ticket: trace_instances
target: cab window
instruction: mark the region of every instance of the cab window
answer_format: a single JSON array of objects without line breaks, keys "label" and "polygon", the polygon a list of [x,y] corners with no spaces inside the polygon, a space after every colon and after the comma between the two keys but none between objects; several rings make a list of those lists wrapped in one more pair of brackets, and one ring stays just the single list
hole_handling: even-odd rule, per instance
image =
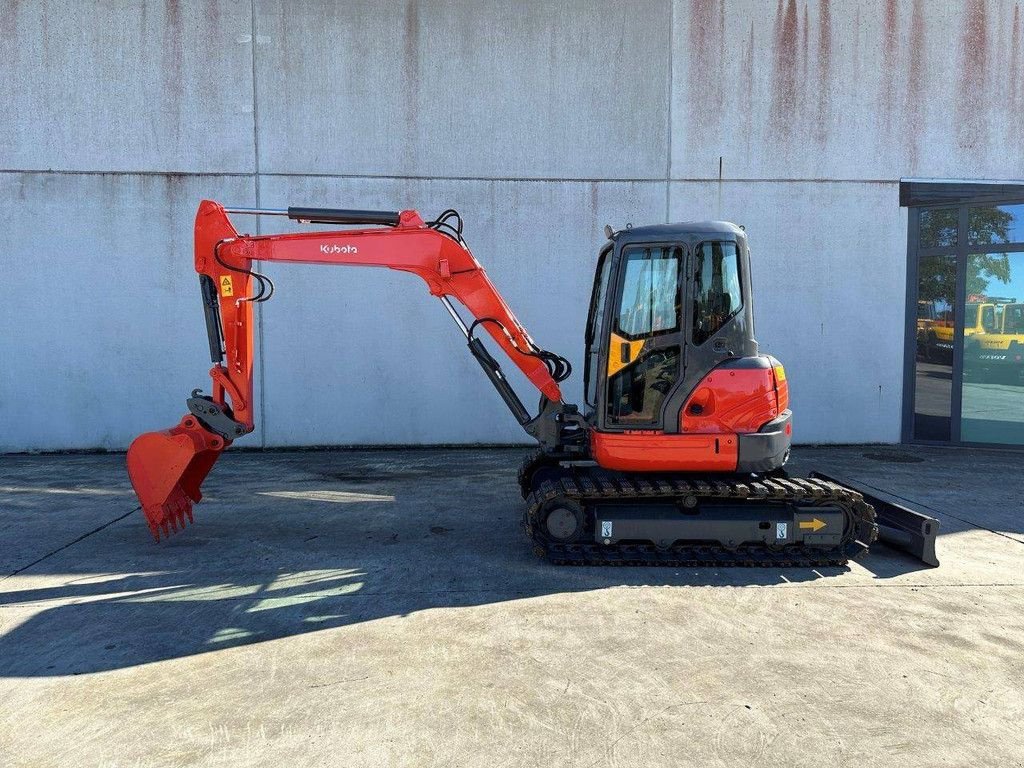
[{"label": "cab window", "polygon": [[988,333],[996,332],[997,326],[995,307],[991,305],[987,305],[983,307],[981,324],[984,331]]},{"label": "cab window", "polygon": [[678,329],[679,307],[678,279],[679,269],[679,249],[659,248],[634,248],[626,251],[623,272],[621,297],[617,324],[619,333],[628,338],[638,338]]},{"label": "cab window", "polygon": [[1006,307],[1004,311],[1003,332],[1009,334],[1020,334],[1024,333],[1024,305],[1020,304],[1014,304]]},{"label": "cab window", "polygon": [[695,251],[693,282],[694,294],[692,337],[694,344],[699,345],[708,340],[742,309],[743,304],[739,268],[739,257],[736,242],[704,242]]}]

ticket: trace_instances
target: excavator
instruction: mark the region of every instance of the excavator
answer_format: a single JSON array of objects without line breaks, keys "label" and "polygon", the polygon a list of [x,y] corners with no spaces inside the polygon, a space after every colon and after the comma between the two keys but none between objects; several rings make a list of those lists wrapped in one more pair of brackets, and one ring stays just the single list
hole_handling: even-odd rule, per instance
[{"label": "excavator", "polygon": [[[193,505],[202,499],[200,486],[224,450],[253,430],[254,305],[271,299],[276,287],[253,266],[269,262],[384,267],[418,276],[451,317],[475,359],[518,423],[539,446],[519,468],[518,480],[525,503],[523,525],[537,555],[557,564],[833,566],[862,555],[879,535],[878,509],[891,510],[884,502],[829,476],[792,477],[783,470],[791,451],[792,421],[786,372],[779,360],[760,352],[754,334],[748,245],[744,229],[722,221],[604,229],[607,240],[599,252],[585,334],[584,408],[566,401],[560,386],[573,371],[567,358],[539,347],[521,324],[467,246],[461,215],[451,209],[426,222],[416,210],[376,211],[298,207],[279,209],[228,208],[207,199],[199,204],[194,227],[194,252],[212,364],[210,394],[194,389],[186,403],[188,413],[172,429],[142,434],[132,442],[127,455],[128,473],[156,541],[193,521]],[[261,235],[238,234],[228,215],[277,216],[336,228]],[[496,345],[540,393],[536,412],[527,408],[483,340]]]}]

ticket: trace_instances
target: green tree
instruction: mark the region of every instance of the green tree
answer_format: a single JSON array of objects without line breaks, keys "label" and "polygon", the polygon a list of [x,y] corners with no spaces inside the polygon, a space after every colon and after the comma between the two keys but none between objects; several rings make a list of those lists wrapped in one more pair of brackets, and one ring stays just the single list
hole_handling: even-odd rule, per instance
[{"label": "green tree", "polygon": [[1010,262],[1008,254],[985,253],[970,255],[968,261],[967,288],[967,295],[983,295],[992,293],[994,287],[992,283],[997,280],[1006,285],[1010,282]]},{"label": "green tree", "polygon": [[[972,249],[1008,243],[1011,226],[1014,222],[1014,214],[994,206],[970,207],[968,218],[968,242]],[[919,265],[919,299],[928,301],[941,300],[952,302],[955,285],[955,269],[953,256],[928,256],[921,259]],[[1008,253],[977,253],[968,259],[967,292],[970,296],[990,293],[993,281],[1009,284],[1011,277]],[[958,208],[922,209],[920,216],[920,243],[922,248],[955,246],[958,241]]]}]

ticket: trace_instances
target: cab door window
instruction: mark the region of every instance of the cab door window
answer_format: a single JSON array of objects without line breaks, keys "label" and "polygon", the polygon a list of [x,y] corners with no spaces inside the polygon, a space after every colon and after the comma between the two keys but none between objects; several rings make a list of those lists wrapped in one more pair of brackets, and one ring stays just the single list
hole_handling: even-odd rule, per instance
[{"label": "cab door window", "polygon": [[679,331],[680,327],[680,280],[682,253],[679,247],[633,247],[625,250],[622,258],[618,291],[619,300],[609,344],[607,415],[612,423],[618,425],[652,426],[660,423],[662,403],[678,378],[680,363]]}]

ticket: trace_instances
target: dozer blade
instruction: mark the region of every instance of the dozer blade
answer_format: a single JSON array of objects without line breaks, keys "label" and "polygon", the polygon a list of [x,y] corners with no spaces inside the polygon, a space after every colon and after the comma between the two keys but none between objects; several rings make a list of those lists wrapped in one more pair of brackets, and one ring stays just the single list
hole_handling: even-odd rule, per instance
[{"label": "dozer blade", "polygon": [[939,566],[935,545],[939,530],[939,521],[935,518],[909,508],[900,503],[890,495],[831,473],[812,471],[810,477],[830,481],[854,490],[861,494],[866,502],[872,505],[876,512],[879,531],[879,539],[893,548],[907,552],[927,565],[934,567]]},{"label": "dozer blade", "polygon": [[145,433],[134,440],[128,449],[127,464],[131,483],[138,497],[152,534],[156,540],[184,528],[186,518],[193,523],[192,504],[201,501],[200,486],[219,456],[230,443],[202,426],[194,416],[188,415],[176,426],[169,430]]}]

